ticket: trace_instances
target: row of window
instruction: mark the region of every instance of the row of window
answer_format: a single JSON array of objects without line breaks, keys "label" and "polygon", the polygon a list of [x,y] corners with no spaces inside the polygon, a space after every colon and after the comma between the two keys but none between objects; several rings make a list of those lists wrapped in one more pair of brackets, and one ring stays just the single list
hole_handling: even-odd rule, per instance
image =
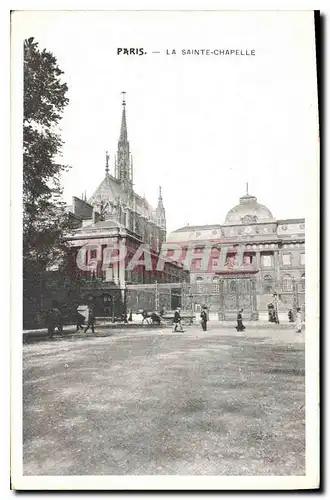
[{"label": "row of window", "polygon": [[[281,281],[281,288],[283,292],[292,292],[294,289],[294,280],[292,276],[288,274],[284,275]],[[274,287],[274,281],[273,277],[272,277],[268,275],[264,276],[263,284],[263,288],[265,293],[270,293],[273,291]],[[298,282],[301,291],[305,291],[305,274],[302,274],[301,278]]]},{"label": "row of window", "polygon": [[[196,292],[198,293],[202,293],[204,289],[203,278],[201,277],[197,277],[196,282]],[[220,289],[219,288],[219,279],[218,277],[214,277],[212,282],[213,286],[213,293],[218,293]]]},{"label": "row of window", "polygon": [[[284,292],[292,292],[294,289],[294,282],[293,277],[289,275],[285,275],[282,279],[281,284],[281,290]],[[266,275],[263,280],[263,289],[264,293],[272,293],[274,290],[274,280],[272,276]],[[204,281],[202,277],[197,277],[196,282],[196,293],[203,293],[204,289]],[[213,293],[219,293],[219,277],[214,277],[212,281],[212,289]],[[305,290],[305,274],[302,274],[301,278],[299,281],[300,292]]]},{"label": "row of window", "polygon": [[[273,267],[274,263],[273,258],[275,257],[269,253],[269,255],[261,255],[261,266],[265,268],[269,267]],[[282,256],[282,266],[292,266],[292,254],[288,253],[284,253]],[[253,263],[253,255],[244,255],[243,260],[244,264],[248,265]],[[226,261],[226,265],[235,264],[236,258],[235,254],[231,255],[229,254]],[[200,269],[201,267],[202,259],[196,259],[193,265],[194,269]],[[212,267],[215,268],[219,266],[219,259],[213,257],[212,262]],[[303,266],[305,265],[305,254],[301,252],[300,257],[300,265]]]},{"label": "row of window", "polygon": [[[273,267],[273,255],[262,255],[261,258],[261,266],[264,267]],[[291,266],[292,264],[292,254],[290,253],[283,253],[282,256],[282,265],[285,266]],[[300,265],[303,266],[305,265],[305,253],[300,253]]]}]

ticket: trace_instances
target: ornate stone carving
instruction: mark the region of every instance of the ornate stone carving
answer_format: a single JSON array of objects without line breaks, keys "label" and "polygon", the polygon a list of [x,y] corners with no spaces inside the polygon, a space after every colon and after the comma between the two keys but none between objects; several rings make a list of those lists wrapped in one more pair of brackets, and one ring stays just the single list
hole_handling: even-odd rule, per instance
[{"label": "ornate stone carving", "polygon": [[258,217],[254,215],[246,215],[241,218],[241,222],[244,224],[248,224],[255,223],[258,221]]}]

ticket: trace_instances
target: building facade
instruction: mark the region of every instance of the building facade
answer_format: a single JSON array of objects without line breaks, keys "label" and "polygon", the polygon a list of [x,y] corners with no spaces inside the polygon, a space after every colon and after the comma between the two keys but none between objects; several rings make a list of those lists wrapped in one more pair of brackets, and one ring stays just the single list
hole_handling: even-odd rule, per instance
[{"label": "building facade", "polygon": [[[162,270],[156,270],[159,252],[166,237],[166,214],[161,189],[159,187],[158,203],[155,210],[146,199],[135,192],[133,181],[133,160],[128,139],[126,111],[126,102],[123,98],[121,124],[113,175],[109,171],[109,154],[106,152],[105,171],[105,177],[92,196],[87,200],[86,196],[78,197],[73,197],[71,206],[67,207],[68,214],[72,229],[67,238],[72,249],[72,263],[76,273],[86,278],[95,278],[103,283],[113,284],[122,288],[129,284],[140,284],[178,282],[189,280],[188,274],[181,263],[166,262]],[[148,257],[152,266],[136,265],[131,270],[129,264],[141,245],[145,245],[145,254],[141,255],[141,259]],[[109,250],[115,252],[109,260]],[[116,260],[115,255],[125,256]]]},{"label": "building facade", "polygon": [[190,277],[196,308],[204,304],[219,315],[219,320],[232,319],[240,308],[244,308],[246,317],[250,319],[266,318],[269,304],[273,304],[277,308],[280,315],[287,315],[289,309],[296,310],[298,306],[304,310],[305,272],[305,219],[276,220],[268,208],[258,203],[257,198],[249,194],[247,189],[246,194],[240,198],[239,203],[228,212],[223,225],[185,226],[169,234],[168,241],[182,248],[181,261],[185,261],[190,251]]}]

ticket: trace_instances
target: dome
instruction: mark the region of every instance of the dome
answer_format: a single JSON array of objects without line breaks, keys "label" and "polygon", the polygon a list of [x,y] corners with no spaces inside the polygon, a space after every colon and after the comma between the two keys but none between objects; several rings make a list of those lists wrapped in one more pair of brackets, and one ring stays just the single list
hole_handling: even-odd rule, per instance
[{"label": "dome", "polygon": [[247,194],[240,198],[240,203],[234,207],[228,212],[225,220],[225,224],[244,224],[270,221],[274,220],[273,216],[269,209],[265,206],[258,203],[256,197]]}]

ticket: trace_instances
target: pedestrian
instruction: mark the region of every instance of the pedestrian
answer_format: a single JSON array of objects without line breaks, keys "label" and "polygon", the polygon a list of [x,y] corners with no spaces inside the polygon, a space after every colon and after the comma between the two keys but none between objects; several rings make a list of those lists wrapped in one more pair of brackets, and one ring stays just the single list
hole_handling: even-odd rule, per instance
[{"label": "pedestrian", "polygon": [[125,323],[123,324],[128,324],[127,312],[128,311],[124,310],[122,316],[122,321]]},{"label": "pedestrian", "polygon": [[180,331],[183,332],[183,328],[181,323],[181,319],[180,308],[177,308],[174,314],[173,327],[173,332],[176,332],[178,327],[179,325],[180,327]]},{"label": "pedestrian", "polygon": [[129,315],[128,321],[131,322],[133,321],[132,314],[132,310],[130,310]]},{"label": "pedestrian", "polygon": [[207,311],[206,313],[207,309],[205,305],[202,309],[200,316],[201,320],[202,330],[205,331],[207,330]]},{"label": "pedestrian", "polygon": [[94,332],[95,334],[95,318],[96,320],[95,311],[95,306],[93,303],[89,306],[88,317],[88,321],[85,329],[84,332],[87,333],[88,329],[91,328],[93,334]]},{"label": "pedestrian", "polygon": [[236,330],[239,331],[243,331],[245,330],[245,326],[243,324],[243,316],[242,318],[243,309],[240,309],[237,316],[237,323]]},{"label": "pedestrian", "polygon": [[143,310],[142,313],[143,318],[142,321],[142,326],[146,320],[147,325],[148,324],[149,324],[148,314],[146,310]]},{"label": "pedestrian", "polygon": [[49,337],[51,338],[54,336],[55,332],[55,328],[57,328],[59,333],[62,333],[63,329],[62,321],[62,317],[60,309],[59,309],[57,301],[54,300],[52,303],[52,306],[49,312],[47,321],[48,331]]},{"label": "pedestrian", "polygon": [[274,308],[273,304],[268,304],[268,321],[270,322],[274,322]]},{"label": "pedestrian", "polygon": [[288,312],[288,318],[290,323],[294,322],[294,319],[292,310],[290,309]]},{"label": "pedestrian", "polygon": [[301,333],[302,329],[302,315],[300,311],[300,308],[297,308],[296,317],[296,331],[297,333]]},{"label": "pedestrian", "polygon": [[76,330],[77,332],[81,330],[83,330],[83,326],[85,322],[86,317],[85,317],[87,306],[81,305],[80,304],[77,308],[76,317]]}]

